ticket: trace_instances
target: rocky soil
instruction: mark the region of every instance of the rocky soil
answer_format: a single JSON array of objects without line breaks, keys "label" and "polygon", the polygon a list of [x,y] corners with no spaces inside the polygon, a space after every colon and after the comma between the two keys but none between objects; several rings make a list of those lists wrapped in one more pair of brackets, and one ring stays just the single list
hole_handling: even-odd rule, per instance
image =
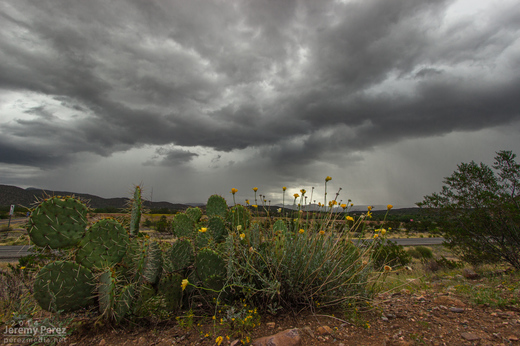
[{"label": "rocky soil", "polygon": [[[453,286],[446,285],[441,281],[432,283],[424,289],[412,290],[406,289],[380,294],[376,300],[367,306],[367,311],[356,313],[350,316],[343,314],[328,315],[307,313],[286,315],[274,317],[266,316],[259,327],[242,334],[242,341],[249,337],[249,344],[259,338],[279,333],[269,345],[450,345],[520,345],[520,310],[516,304],[499,308],[484,304],[471,304],[469,297],[454,293]],[[62,344],[77,345],[216,345],[215,340],[219,335],[223,336],[222,345],[241,345],[239,338],[232,336],[235,331],[219,328],[216,334],[213,324],[209,323],[189,329],[182,328],[172,321],[154,326],[138,327],[123,329],[108,329],[87,324]],[[297,337],[283,340],[279,335],[297,327]],[[471,283],[475,286],[481,284],[477,279]],[[269,343],[256,343],[263,346]],[[519,295],[517,291],[511,294]],[[231,337],[226,339],[226,334]]]}]

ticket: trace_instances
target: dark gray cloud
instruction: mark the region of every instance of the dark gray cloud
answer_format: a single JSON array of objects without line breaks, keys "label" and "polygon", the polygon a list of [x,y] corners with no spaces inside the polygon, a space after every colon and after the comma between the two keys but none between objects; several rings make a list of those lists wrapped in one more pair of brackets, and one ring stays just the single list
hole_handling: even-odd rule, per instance
[{"label": "dark gray cloud", "polygon": [[471,15],[458,14],[453,10],[455,1],[428,0],[304,1],[123,1],[7,0],[0,3],[0,95],[0,162],[41,168],[73,164],[80,154],[109,157],[141,148],[153,148],[141,161],[145,166],[171,167],[188,165],[207,158],[200,153],[208,150],[208,167],[219,167],[238,159],[224,155],[249,150],[244,160],[262,160],[264,169],[275,169],[288,175],[298,166],[317,163],[340,165],[343,160],[359,160],[360,152],[416,138],[428,138],[456,132],[471,132],[509,124],[519,120],[520,61],[519,56],[520,6],[513,1],[506,1]]}]

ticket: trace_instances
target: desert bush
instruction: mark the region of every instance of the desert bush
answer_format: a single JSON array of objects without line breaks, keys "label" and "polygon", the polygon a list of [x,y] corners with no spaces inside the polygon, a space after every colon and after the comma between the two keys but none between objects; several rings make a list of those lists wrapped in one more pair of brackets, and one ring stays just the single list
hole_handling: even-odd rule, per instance
[{"label": "desert bush", "polygon": [[415,249],[420,255],[420,258],[425,259],[431,259],[433,258],[433,254],[432,250],[426,247],[422,246],[416,246]]},{"label": "desert bush", "polygon": [[427,207],[439,227],[448,247],[462,259],[470,264],[493,263],[504,261],[516,268],[520,268],[520,205],[520,165],[515,160],[516,155],[509,151],[501,151],[496,154],[493,169],[483,163],[477,164],[475,162],[458,164],[457,169],[450,177],[446,177],[441,192],[424,197],[424,201],[417,204],[421,207]]},{"label": "desert bush", "polygon": [[383,239],[380,239],[375,242],[376,244],[372,253],[372,258],[374,265],[376,269],[380,269],[387,265],[393,267],[405,266],[411,262],[411,255],[405,250],[403,246],[399,245],[394,242]]}]

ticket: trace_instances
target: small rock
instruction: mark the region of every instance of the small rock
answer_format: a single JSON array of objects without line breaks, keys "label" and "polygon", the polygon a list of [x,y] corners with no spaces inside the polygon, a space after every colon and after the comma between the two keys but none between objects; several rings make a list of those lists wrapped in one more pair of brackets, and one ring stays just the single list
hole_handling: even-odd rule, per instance
[{"label": "small rock", "polygon": [[519,339],[517,336],[513,335],[512,335],[508,337],[508,340],[513,341],[518,341]]},{"label": "small rock", "polygon": [[466,307],[467,305],[458,299],[445,296],[440,296],[436,298],[435,297],[434,302],[435,304],[444,305],[449,305],[462,308]]},{"label": "small rock", "polygon": [[384,316],[381,316],[381,319],[386,322],[389,321],[388,317]]},{"label": "small rock", "polygon": [[106,345],[106,343],[105,339],[103,339],[99,342],[98,346],[102,346]]},{"label": "small rock", "polygon": [[231,346],[239,346],[237,345],[241,344],[240,340],[237,339],[237,340],[232,341],[230,345]]},{"label": "small rock", "polygon": [[333,333],[333,330],[328,326],[321,326],[317,328],[316,333],[316,334],[321,335],[329,335]]},{"label": "small rock", "polygon": [[476,273],[476,272],[471,269],[466,268],[466,269],[463,270],[463,276],[467,279],[475,280],[480,278],[480,275]]},{"label": "small rock", "polygon": [[463,313],[465,310],[462,308],[453,307],[449,309],[451,312],[458,313]]},{"label": "small rock", "polygon": [[267,325],[266,326],[270,329],[274,329],[276,324],[275,322],[269,322],[265,324]]},{"label": "small rock", "polygon": [[396,315],[391,313],[387,313],[389,314],[386,314],[386,317],[389,319],[395,319],[396,317]]},{"label": "small rock", "polygon": [[315,336],[312,330],[309,326],[306,326],[302,329],[306,332],[313,338],[315,338]]},{"label": "small rock", "polygon": [[259,338],[254,340],[251,345],[256,346],[299,346],[301,343],[301,338],[298,329],[289,329],[270,336]]},{"label": "small rock", "polygon": [[471,341],[475,341],[481,339],[478,335],[475,334],[470,332],[465,332],[461,334],[461,337],[465,339],[466,340]]}]

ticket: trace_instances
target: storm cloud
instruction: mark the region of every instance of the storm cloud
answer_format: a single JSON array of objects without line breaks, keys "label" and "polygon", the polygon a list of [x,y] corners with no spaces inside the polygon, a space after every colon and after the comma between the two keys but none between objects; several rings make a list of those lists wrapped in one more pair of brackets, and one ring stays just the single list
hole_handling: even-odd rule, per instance
[{"label": "storm cloud", "polygon": [[[500,139],[496,145],[513,144],[513,148],[492,147],[489,152],[520,147],[515,139],[520,118],[520,3],[506,0],[492,5],[487,2],[422,0],[308,1],[122,1],[8,0],[0,2],[0,161],[5,183],[26,185],[58,183],[35,172],[52,171],[59,165],[61,175],[87,161],[93,164],[112,161],[114,165],[131,156],[134,167],[169,168],[180,174],[203,174],[212,169],[245,186],[245,176],[257,178],[269,193],[285,181],[316,185],[327,174],[317,168],[343,169],[369,162],[383,162],[374,154],[381,148],[458,134],[492,133]],[[147,171],[139,176],[154,185],[157,174]],[[445,164],[448,172],[462,155],[453,155]],[[23,169],[33,172],[17,180],[15,173]],[[215,180],[215,184],[232,184],[230,180]],[[402,202],[416,202],[417,194]],[[164,198],[171,200],[171,192],[164,192]],[[467,156],[468,161],[482,156]]]}]

